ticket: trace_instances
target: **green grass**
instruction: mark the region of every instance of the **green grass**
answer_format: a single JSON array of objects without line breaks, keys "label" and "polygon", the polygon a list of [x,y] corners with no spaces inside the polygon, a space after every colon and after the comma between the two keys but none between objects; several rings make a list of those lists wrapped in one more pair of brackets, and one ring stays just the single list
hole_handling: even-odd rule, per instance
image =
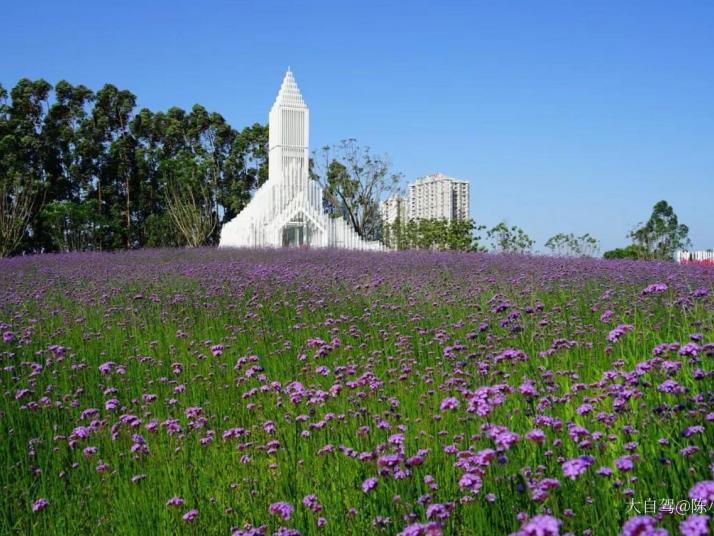
[{"label": "green grass", "polygon": [[[674,354],[667,358],[683,362],[674,378],[690,390],[685,395],[663,394],[656,388],[667,376],[658,369],[642,376],[626,412],[614,413],[608,384],[597,385],[606,370],[628,371],[652,357],[652,347],[661,342],[687,342],[693,332],[703,332],[710,343],[714,312],[709,296],[684,309],[674,304],[677,297],[711,275],[678,273],[678,283],[662,295],[640,297],[639,290],[657,274],[633,269],[632,282],[622,284],[604,268],[547,281],[550,265],[518,271],[490,260],[468,261],[473,270],[443,269],[443,257],[386,262],[361,273],[312,256],[288,258],[295,272],[320,269],[319,279],[249,272],[252,265],[286,262],[277,254],[205,281],[184,271],[186,266],[215,268],[226,259],[192,259],[158,274],[126,269],[69,273],[45,261],[54,278],[27,268],[6,276],[0,318],[17,334],[34,325],[30,343],[2,345],[0,443],[1,534],[228,534],[231,526],[268,524],[271,534],[282,522],[267,511],[271,502],[288,501],[296,510],[285,524],[303,533],[360,535],[377,532],[371,521],[378,515],[392,518],[382,532],[394,535],[409,524],[403,517],[411,512],[423,523],[427,507],[416,500],[429,492],[423,476],[432,475],[438,483],[432,502],[456,501],[456,508],[444,525],[445,534],[509,534],[520,527],[515,515],[549,512],[563,521],[562,531],[616,534],[629,515],[623,488],[633,488],[636,499],[685,499],[695,481],[711,478],[708,455],[714,448],[712,424],[703,417],[712,410],[712,378],[694,379],[695,367],[711,372],[711,358],[700,354],[698,364]],[[493,448],[493,442],[479,430],[485,422],[499,424],[521,435],[503,464],[493,463],[486,471],[480,493],[464,505],[454,458],[442,447],[455,442],[460,450]],[[361,491],[362,480],[378,474],[376,464],[342,455],[339,444],[362,452],[373,451],[403,424],[406,454],[430,448],[423,464],[402,481],[386,476],[370,495]],[[457,391],[505,382],[515,390],[486,418],[466,412],[467,400]],[[277,381],[283,390],[291,380],[325,392],[338,381],[344,389],[321,404],[293,403],[269,385]],[[526,467],[562,483],[543,503],[535,503],[520,487]],[[71,449],[65,438],[83,422],[78,415],[87,408],[99,408],[100,429]],[[562,420],[562,430],[545,429],[547,440],[541,447],[523,439],[537,412]],[[596,456],[595,464],[576,481],[564,477],[559,461],[584,454]],[[528,361],[493,363],[483,375],[476,364],[511,346],[529,355]],[[567,436],[568,421],[604,435],[585,451]],[[622,476],[613,466],[628,441],[637,441],[635,471]],[[234,367],[239,357],[257,355],[263,372],[242,380]],[[322,529],[300,501],[308,494],[317,495],[328,523]],[[184,434],[145,431],[146,422],[178,418]],[[341,346],[318,359],[306,341],[339,337]],[[547,406],[526,400],[516,390],[526,377],[534,381]],[[208,421],[202,429],[188,430],[184,410],[199,405]],[[110,431],[121,413],[137,415],[144,423],[134,431],[123,425],[114,440]],[[627,322],[636,327],[608,349],[606,335],[616,324]],[[498,324],[512,309],[519,309],[521,330],[515,333]],[[132,432],[141,434],[149,444],[149,455],[130,454]],[[126,366],[126,374],[102,375],[97,367],[108,360]],[[222,432],[234,426],[249,429],[250,438],[222,440]],[[379,386],[345,387],[367,372],[379,380]],[[439,412],[439,403],[449,395],[461,399],[459,410]],[[559,337],[578,344],[539,358]],[[458,340],[466,347],[453,359],[444,358],[444,348]],[[48,395],[53,407],[28,409],[26,403]],[[699,423],[706,432],[684,439],[682,429]],[[105,411],[104,402],[113,396],[121,400],[122,411]],[[606,307],[614,310],[614,324],[604,325],[598,318]],[[598,466],[612,466],[616,476],[608,479],[594,474]],[[192,507],[201,511],[196,521],[185,523],[180,517]],[[337,380],[335,367],[353,367],[356,374]],[[574,410],[587,399],[596,411],[580,416]],[[688,459],[677,454],[687,444],[702,449]],[[486,320],[491,327],[471,340],[465,337]],[[33,514],[31,504],[43,496],[51,505]],[[175,494],[186,500],[180,509],[164,505]],[[494,303],[508,300],[514,307],[492,314]],[[59,360],[47,349],[51,343],[66,347]],[[661,524],[673,531],[682,517],[672,516]],[[542,302],[544,311],[526,315],[524,308]],[[16,401],[15,391],[30,387],[32,396]],[[328,414],[336,415],[321,429],[309,429]],[[198,443],[209,429],[216,433],[209,446]],[[224,344],[222,356],[212,357],[209,345]],[[392,430],[377,430],[376,417],[389,421]],[[281,443],[276,453],[268,453],[265,444],[274,439]],[[81,450],[91,444],[99,452],[86,460]],[[613,415],[611,425],[597,420],[598,411]],[[43,365],[42,372],[31,378],[30,361]],[[261,425],[273,420],[277,433],[269,436]],[[95,470],[100,458],[111,468],[102,475]],[[333,454],[316,454],[328,442],[336,447]],[[141,401],[145,393],[159,395],[152,405]],[[327,377],[314,372],[319,364],[331,369]],[[173,374],[172,362],[185,366],[182,375]],[[600,299],[608,287],[615,291],[611,300]],[[369,435],[357,435],[359,426],[370,426]],[[135,485],[130,478],[141,474],[147,477]],[[295,422],[297,415],[309,415],[308,422]],[[242,441],[250,444],[241,452],[235,447]],[[637,432],[624,434],[626,424]]]}]

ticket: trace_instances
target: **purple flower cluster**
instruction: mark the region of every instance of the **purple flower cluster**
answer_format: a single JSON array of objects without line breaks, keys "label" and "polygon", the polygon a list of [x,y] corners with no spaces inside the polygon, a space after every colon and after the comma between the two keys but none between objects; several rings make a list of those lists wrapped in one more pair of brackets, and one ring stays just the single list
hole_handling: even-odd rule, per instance
[{"label": "purple flower cluster", "polygon": [[593,464],[596,458],[588,455],[584,455],[574,459],[565,461],[562,466],[564,475],[574,480],[585,472],[589,466]]},{"label": "purple flower cluster", "polygon": [[269,508],[269,512],[278,516],[285,520],[289,520],[293,512],[293,507],[289,503],[285,502],[276,502],[271,504]]},{"label": "purple flower cluster", "polygon": [[[512,534],[521,536],[621,534],[625,536],[709,534],[714,503],[712,382],[714,350],[714,269],[665,264],[430,252],[375,254],[328,251],[163,251],[0,259],[0,371],[8,460],[2,514],[20,530],[75,533],[145,531],[158,526],[172,532],[212,533],[222,526],[237,536],[316,534]],[[660,509],[650,516],[624,511],[629,500],[636,504],[655,489],[698,505],[683,517]]]},{"label": "purple flower cluster", "polygon": [[609,332],[607,336],[607,340],[612,343],[618,341],[620,337],[626,333],[634,330],[634,326],[630,324],[621,324]]}]

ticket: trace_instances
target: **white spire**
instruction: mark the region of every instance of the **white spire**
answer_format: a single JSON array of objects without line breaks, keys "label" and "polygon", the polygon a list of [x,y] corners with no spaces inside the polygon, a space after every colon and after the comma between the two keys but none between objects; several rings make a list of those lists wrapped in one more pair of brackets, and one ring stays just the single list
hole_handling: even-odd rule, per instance
[{"label": "white spire", "polygon": [[309,179],[309,112],[289,67],[269,116],[269,168],[268,179],[256,192],[252,199],[235,218],[225,224],[221,231],[220,247],[276,247],[287,246],[334,247],[364,250],[384,250],[383,244],[363,240],[344,219],[330,217],[323,209],[323,191],[318,182]]},{"label": "white spire", "polygon": [[306,107],[305,103],[289,66],[288,68],[275,102],[273,106],[281,105],[295,107]]}]

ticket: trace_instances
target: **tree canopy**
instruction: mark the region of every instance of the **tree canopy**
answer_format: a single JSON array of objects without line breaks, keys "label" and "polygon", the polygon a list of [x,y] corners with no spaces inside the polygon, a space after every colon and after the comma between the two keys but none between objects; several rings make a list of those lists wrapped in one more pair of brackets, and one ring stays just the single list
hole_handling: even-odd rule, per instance
[{"label": "tree canopy", "polygon": [[588,233],[578,236],[572,233],[558,233],[548,239],[545,243],[545,247],[549,249],[553,254],[561,256],[582,256],[593,257],[599,250],[599,241]]},{"label": "tree canopy", "polygon": [[392,224],[383,224],[382,239],[387,246],[396,250],[419,249],[463,251],[482,251],[486,250],[479,243],[481,237],[474,234],[485,229],[483,225],[478,225],[472,220],[420,219],[403,222],[399,216]]},{"label": "tree canopy", "polygon": [[319,153],[313,154],[311,175],[323,186],[325,209],[335,217],[344,217],[361,237],[367,240],[378,240],[381,235],[381,217],[379,211],[379,201],[387,194],[391,194],[397,191],[401,175],[393,171],[389,159],[386,155],[376,155],[371,152],[370,148],[359,144],[356,139],[346,139],[335,145],[323,147]]},{"label": "tree canopy", "polygon": [[618,259],[622,258],[656,260],[673,260],[677,251],[691,246],[691,242],[688,236],[689,230],[688,226],[680,223],[672,207],[666,201],[662,200],[654,205],[651,215],[647,222],[638,224],[627,236],[633,241],[629,246],[605,252],[604,259]]},{"label": "tree canopy", "polygon": [[509,226],[503,221],[487,231],[487,235],[491,242],[492,247],[494,251],[506,253],[526,253],[530,251],[535,243],[522,228],[515,226]]},{"label": "tree canopy", "polygon": [[[129,91],[107,84],[95,92],[82,85],[75,86],[64,80],[53,86],[44,80],[21,79],[10,92],[0,85],[0,240],[0,255],[23,252],[97,250],[151,246],[170,246],[216,242],[221,224],[235,216],[250,199],[253,191],[267,179],[268,126],[255,124],[239,131],[231,127],[221,115],[196,104],[188,111],[174,106],[166,111],[136,110],[137,97]],[[208,221],[193,221],[199,228],[183,225],[187,232],[182,232],[175,219],[177,213],[197,215]]]}]

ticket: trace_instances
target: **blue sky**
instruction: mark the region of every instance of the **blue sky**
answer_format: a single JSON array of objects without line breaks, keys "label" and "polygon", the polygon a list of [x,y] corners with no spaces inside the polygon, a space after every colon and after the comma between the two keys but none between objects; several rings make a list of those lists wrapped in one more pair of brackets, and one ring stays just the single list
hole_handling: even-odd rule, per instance
[{"label": "blue sky", "polygon": [[626,232],[648,216],[655,201],[666,198],[689,229],[695,248],[714,248],[714,1],[673,1],[365,2],[274,2],[198,2],[194,1],[48,2],[5,0],[2,9],[3,27],[0,33],[0,83],[9,88],[21,77],[44,78],[54,84],[61,78],[97,89],[107,81],[136,93],[140,105],[156,110],[199,103],[222,114],[236,128],[266,120],[286,67],[291,65],[311,112],[311,142],[313,149],[352,136],[379,153],[389,153],[395,169],[404,173],[406,181],[438,171],[471,181],[471,212],[476,221],[492,226],[502,219],[525,228],[542,249],[544,240],[558,232],[591,233],[601,240],[604,249],[626,244]]}]

